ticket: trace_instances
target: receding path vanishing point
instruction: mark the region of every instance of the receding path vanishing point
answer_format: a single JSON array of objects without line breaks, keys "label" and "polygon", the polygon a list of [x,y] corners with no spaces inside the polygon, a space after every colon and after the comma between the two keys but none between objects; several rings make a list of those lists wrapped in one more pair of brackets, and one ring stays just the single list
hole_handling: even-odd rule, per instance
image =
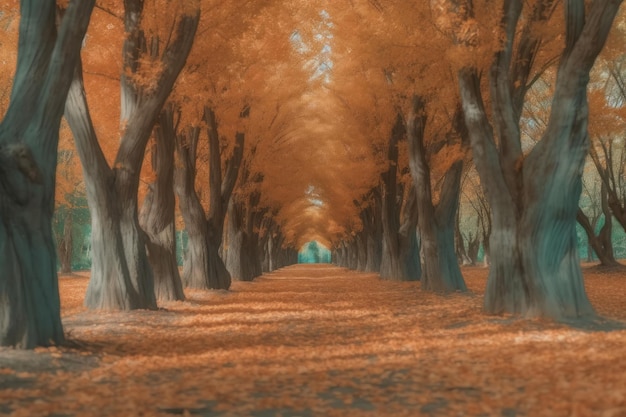
[{"label": "receding path vanishing point", "polygon": [[[0,415],[31,416],[380,416],[626,416],[626,331],[585,332],[538,320],[520,320],[482,315],[481,306],[486,269],[476,268],[463,270],[473,294],[443,297],[421,292],[418,283],[385,282],[372,274],[362,274],[327,265],[298,265],[268,274],[250,283],[235,282],[231,291],[187,291],[187,301],[165,304],[160,311],[92,312],[81,307],[87,278],[78,276],[60,278],[65,330],[71,343],[68,347],[41,349],[32,352],[0,349]],[[608,304],[625,299],[623,279],[615,285],[599,277],[592,284]]]}]

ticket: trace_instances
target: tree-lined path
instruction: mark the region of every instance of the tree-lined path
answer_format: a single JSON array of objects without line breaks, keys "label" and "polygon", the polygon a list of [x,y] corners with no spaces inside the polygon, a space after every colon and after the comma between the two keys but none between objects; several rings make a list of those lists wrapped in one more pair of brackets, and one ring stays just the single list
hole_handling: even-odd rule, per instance
[{"label": "tree-lined path", "polygon": [[[102,312],[82,307],[88,277],[64,276],[60,278],[62,318],[71,345],[23,351],[4,348],[0,351],[0,414],[20,416],[132,416],[486,416],[618,416],[626,414],[626,363],[623,359],[626,331],[588,332],[541,320],[523,320],[480,313],[487,272],[484,268],[463,268],[470,294],[453,294],[443,297],[421,290],[419,282],[382,281],[374,274],[357,273],[329,265],[297,265],[266,274],[252,282],[234,282],[231,291],[186,290],[186,301],[167,302],[160,311]],[[624,278],[584,268],[588,294],[601,315],[626,320]]]}]

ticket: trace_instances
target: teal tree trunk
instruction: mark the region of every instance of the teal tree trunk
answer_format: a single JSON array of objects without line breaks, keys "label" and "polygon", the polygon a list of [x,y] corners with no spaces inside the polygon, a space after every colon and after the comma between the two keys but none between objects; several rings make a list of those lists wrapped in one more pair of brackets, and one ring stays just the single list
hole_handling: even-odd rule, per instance
[{"label": "teal tree trunk", "polygon": [[9,107],[0,126],[0,345],[27,348],[63,343],[64,337],[60,314],[55,245],[52,229],[59,132],[64,104],[94,4],[93,0],[72,1],[64,12],[57,30],[56,17],[57,9],[55,1],[22,0],[17,63]]},{"label": "teal tree trunk", "polygon": [[[425,132],[427,117],[426,104],[421,97],[415,96],[412,101],[411,111],[407,120],[407,133],[409,152],[409,162],[417,199],[418,223],[423,259],[421,285],[421,289],[441,293],[448,293],[456,291],[466,291],[467,289],[460,270],[455,248],[455,226],[460,194],[460,186],[463,163],[462,159],[453,163],[445,174],[438,202],[434,204],[431,186],[431,159],[433,152],[429,152],[425,144]],[[444,144],[451,146],[461,141],[464,134],[462,112],[458,109],[454,118],[452,131],[447,133]]]},{"label": "teal tree trunk", "polygon": [[152,169],[156,174],[156,180],[150,184],[140,214],[140,224],[144,231],[148,258],[154,275],[154,289],[157,300],[164,301],[184,300],[184,294],[176,256],[175,211],[174,176],[174,154],[176,130],[173,104],[164,106],[154,130],[154,143],[152,147],[151,158]]},{"label": "teal tree trunk", "polygon": [[[155,122],[190,52],[200,16],[199,7],[189,15],[176,16],[172,30],[174,34],[166,43],[155,38],[147,39],[141,27],[143,0],[126,0],[124,18],[126,37],[123,47],[123,68],[121,76],[121,120],[124,127],[118,151],[113,164],[109,165],[101,149],[90,115],[83,83],[81,64],[77,66],[66,105],[65,116],[74,134],[76,145],[82,164],[92,225],[92,269],[84,305],[93,309],[123,310],[156,308],[153,274],[147,257],[144,234],[139,224],[138,213],[138,186],[145,150]],[[153,60],[159,61],[162,68],[152,87],[146,89],[132,81],[132,74],[136,73],[143,57],[149,54]]]},{"label": "teal tree trunk", "polygon": [[579,259],[575,225],[582,185],[581,179],[584,163],[589,147],[587,129],[588,111],[586,89],[591,68],[605,41],[621,1],[594,1],[586,13],[584,0],[572,0],[565,3],[565,47],[560,59],[549,121],[541,139],[527,155],[522,152],[519,123],[530,72],[541,41],[541,32],[535,29],[543,24],[553,1],[546,0],[533,3],[533,8],[520,20],[524,5],[521,1],[505,1],[501,27],[504,41],[501,50],[495,54],[489,75],[493,124],[488,119],[482,97],[477,68],[465,68],[458,73],[465,120],[469,132],[475,163],[492,210],[491,265],[485,296],[485,310],[491,313],[512,313],[527,316],[543,316],[567,322],[593,319],[596,315],[585,292]]}]

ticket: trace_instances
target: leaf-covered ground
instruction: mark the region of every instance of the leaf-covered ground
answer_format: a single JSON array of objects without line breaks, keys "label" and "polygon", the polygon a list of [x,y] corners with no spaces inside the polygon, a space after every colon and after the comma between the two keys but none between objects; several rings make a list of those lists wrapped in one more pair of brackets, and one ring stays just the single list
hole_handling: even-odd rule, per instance
[{"label": "leaf-covered ground", "polygon": [[[323,265],[299,265],[269,274],[251,283],[234,283],[231,292],[188,292],[188,301],[164,304],[162,311],[88,312],[81,306],[88,278],[77,276],[60,278],[64,324],[72,346],[25,352],[0,348],[0,415],[29,416],[333,416],[626,416],[626,330],[596,331],[569,328],[542,320],[520,320],[481,314],[482,295],[487,271],[481,268],[463,269],[472,294],[442,297],[420,292],[419,283],[384,282],[374,276]],[[600,314],[626,322],[626,274],[620,271],[604,272],[585,268],[587,291]]]}]

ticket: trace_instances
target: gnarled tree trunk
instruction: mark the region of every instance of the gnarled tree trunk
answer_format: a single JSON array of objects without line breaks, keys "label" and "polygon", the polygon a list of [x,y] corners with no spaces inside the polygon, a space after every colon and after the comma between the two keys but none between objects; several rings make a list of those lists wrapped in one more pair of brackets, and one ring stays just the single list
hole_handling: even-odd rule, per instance
[{"label": "gnarled tree trunk", "polygon": [[[542,138],[524,159],[521,147],[519,122],[530,66],[537,50],[520,48],[514,57],[514,44],[525,45],[528,39],[539,41],[537,32],[531,29],[544,15],[535,11],[551,2],[537,2],[532,17],[525,20],[526,28],[520,32],[517,25],[522,7],[521,1],[505,3],[502,25],[505,41],[501,50],[496,54],[490,75],[492,107],[499,140],[497,148],[481,95],[478,72],[474,69],[464,69],[459,74],[460,89],[466,123],[469,130],[475,162],[492,211],[493,225],[490,246],[492,263],[485,296],[485,307],[488,312],[498,313],[507,312],[525,315],[540,315],[566,321],[592,318],[596,315],[585,293],[579,260],[575,226],[581,187],[581,176],[588,148],[587,129],[588,113],[586,91],[590,70],[604,43],[621,1],[593,2],[586,17],[583,0],[568,1],[565,8],[566,32],[565,47],[559,67],[549,122]],[[514,40],[516,33],[523,33],[518,43]]]},{"label": "gnarled tree trunk", "polygon": [[176,153],[180,161],[175,170],[175,188],[188,237],[187,246],[184,258],[182,281],[185,287],[204,289],[211,288],[208,279],[208,256],[207,222],[203,207],[195,190],[196,164],[197,147],[200,133],[199,127],[192,127],[176,137]]},{"label": "gnarled tree trunk", "polygon": [[[382,175],[381,185],[382,189],[382,233],[383,237],[381,262],[380,267],[380,275],[383,279],[403,281],[418,280],[421,274],[419,259],[415,253],[417,249],[417,240],[414,236],[416,232],[417,216],[415,201],[415,194],[413,187],[409,187],[409,197],[405,198],[404,211],[397,202],[399,195],[397,181],[398,142],[402,139],[405,133],[405,127],[401,115],[397,115],[396,121],[391,133],[388,150],[389,169]],[[400,220],[401,214],[403,220],[401,225]]]},{"label": "gnarled tree trunk", "polygon": [[[147,41],[140,26],[140,20],[143,9],[143,0],[126,0],[125,5],[125,28],[127,35],[123,47],[123,57],[124,67],[121,76],[122,121],[125,126],[119,149],[112,167],[108,165],[99,145],[89,113],[82,78],[82,67],[77,66],[66,106],[66,117],[74,135],[84,174],[92,223],[92,270],[85,300],[86,307],[97,309],[117,309],[156,308],[152,270],[147,258],[144,234],[139,225],[137,195],[140,171],[146,146],[156,119],[159,114],[190,51],[199,20],[199,7],[190,15],[176,17],[175,34],[161,52],[158,48],[146,51]],[[139,59],[149,52],[163,67],[154,84],[156,88],[146,91],[131,81],[129,75],[137,71]]]},{"label": "gnarled tree trunk", "polygon": [[[195,189],[197,146],[200,131],[196,128],[188,129],[186,136],[177,136],[177,150],[181,163],[176,176],[176,189],[189,238],[183,273],[183,284],[188,287],[202,289],[230,289],[231,277],[219,253],[224,231],[224,222],[229,202],[237,180],[242,159],[245,134],[240,132],[236,132],[236,143],[231,157],[226,163],[225,173],[222,178],[222,160],[219,141],[218,126],[215,114],[209,107],[205,107],[204,120],[207,126],[209,145],[209,173],[210,193],[209,214],[205,214]],[[241,113],[242,118],[248,117],[248,110],[247,106]]]},{"label": "gnarled tree trunk", "polygon": [[67,92],[71,82],[72,71],[78,59],[82,40],[85,34],[94,4],[93,0],[71,1],[61,20],[58,30],[55,21],[57,11],[55,1],[22,0],[17,65],[9,106],[0,126],[0,345],[27,348],[62,343],[64,339],[60,313],[55,247],[52,226],[54,206],[56,164],[60,124]]},{"label": "gnarled tree trunk", "polygon": [[155,144],[152,148],[152,168],[156,174],[156,180],[150,185],[140,213],[140,223],[145,233],[148,259],[152,268],[154,279],[154,290],[157,300],[165,301],[184,300],[184,294],[176,257],[175,222],[174,169],[175,130],[173,109],[171,105],[163,108],[154,131]]},{"label": "gnarled tree trunk", "polygon": [[[424,142],[425,126],[427,118],[425,103],[420,97],[415,96],[407,124],[407,128],[409,147],[409,159],[415,192],[417,196],[417,215],[423,255],[423,262],[422,289],[442,293],[467,290],[459,266],[454,246],[455,228],[460,192],[460,183],[463,164],[462,160],[453,163],[445,175],[438,203],[434,205],[432,197],[429,159]],[[451,146],[455,140],[461,140],[453,135],[455,133],[462,137],[462,114],[459,108],[455,117],[453,132],[449,133],[447,140]]]}]

